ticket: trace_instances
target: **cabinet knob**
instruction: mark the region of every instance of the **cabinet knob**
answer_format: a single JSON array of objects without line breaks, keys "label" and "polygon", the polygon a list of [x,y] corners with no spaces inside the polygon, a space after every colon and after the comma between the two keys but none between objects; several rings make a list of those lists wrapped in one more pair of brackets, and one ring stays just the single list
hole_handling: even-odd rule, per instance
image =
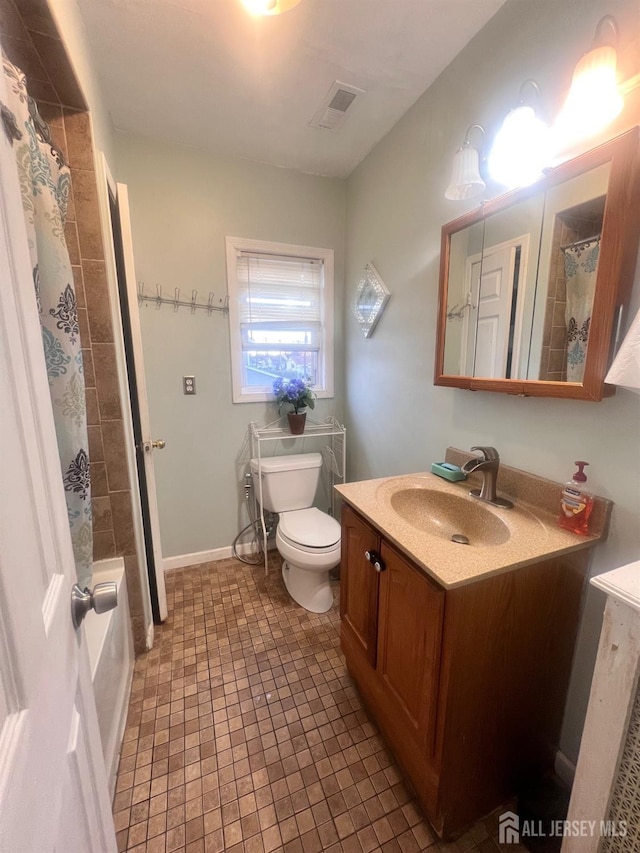
[{"label": "cabinet knob", "polygon": [[384,571],[386,567],[380,556],[376,551],[371,550],[365,550],[365,558],[373,565],[374,569],[378,572]]}]

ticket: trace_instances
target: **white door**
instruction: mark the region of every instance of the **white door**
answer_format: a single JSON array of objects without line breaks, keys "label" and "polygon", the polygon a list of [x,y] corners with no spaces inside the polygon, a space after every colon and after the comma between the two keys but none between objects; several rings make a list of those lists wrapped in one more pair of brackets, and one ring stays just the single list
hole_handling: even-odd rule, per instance
[{"label": "white door", "polygon": [[511,313],[516,251],[514,245],[501,248],[484,250],[481,263],[472,264],[472,278],[470,287],[473,305],[469,324],[465,373],[468,375],[489,378],[505,378],[508,348],[510,336]]},{"label": "white door", "polygon": [[114,242],[120,242],[122,271],[125,281],[129,321],[130,349],[135,377],[137,412],[134,416],[134,421],[138,418],[140,422],[134,425],[134,432],[139,450],[138,459],[143,464],[146,496],[146,506],[143,510],[146,537],[151,540],[155,582],[160,620],[166,619],[168,614],[163,564],[154,462],[154,454],[164,449],[164,441],[156,436],[152,437],[147,393],[138,300],[127,185],[119,183],[115,187],[109,186],[110,195],[117,207],[120,234],[114,234]]},{"label": "white door", "polygon": [[[4,134],[0,132],[0,475],[2,490],[0,497],[0,850],[14,853],[99,853],[117,850],[83,629],[76,633],[71,621],[70,600],[75,571],[24,223],[13,152]],[[0,100],[4,100],[4,76],[0,74]]]}]

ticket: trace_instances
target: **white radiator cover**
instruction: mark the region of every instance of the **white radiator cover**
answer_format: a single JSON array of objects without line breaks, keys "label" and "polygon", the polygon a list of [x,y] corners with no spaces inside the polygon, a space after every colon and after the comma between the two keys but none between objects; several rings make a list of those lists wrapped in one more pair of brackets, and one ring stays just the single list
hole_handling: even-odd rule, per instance
[{"label": "white radiator cover", "polygon": [[[637,853],[640,847],[640,563],[636,562],[592,579],[591,583],[608,594],[586,720],[567,820],[571,822],[583,821],[596,829],[587,835],[566,836],[563,840],[562,853]],[[623,821],[626,834],[609,837],[602,830],[615,825],[619,830]]]},{"label": "white radiator cover", "polygon": [[636,853],[640,848],[640,691],[636,689],[636,694],[625,741],[613,788],[606,820],[617,826],[625,823],[625,837],[601,838],[599,850],[603,853]]}]

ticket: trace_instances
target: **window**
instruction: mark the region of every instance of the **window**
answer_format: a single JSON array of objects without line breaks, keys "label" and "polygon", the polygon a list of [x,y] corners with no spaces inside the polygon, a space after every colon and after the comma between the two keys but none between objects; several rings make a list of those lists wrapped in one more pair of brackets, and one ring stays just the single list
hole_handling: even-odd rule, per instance
[{"label": "window", "polygon": [[272,384],[277,377],[302,377],[310,380],[318,397],[333,397],[333,250],[313,248],[227,237],[227,275],[228,279],[233,402],[265,401],[273,399]]}]

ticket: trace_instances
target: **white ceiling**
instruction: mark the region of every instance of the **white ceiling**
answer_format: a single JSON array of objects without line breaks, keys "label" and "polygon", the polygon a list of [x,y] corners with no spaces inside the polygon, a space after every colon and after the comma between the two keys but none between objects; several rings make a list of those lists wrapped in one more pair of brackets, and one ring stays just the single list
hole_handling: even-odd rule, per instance
[{"label": "white ceiling", "polygon": [[[79,0],[107,106],[117,130],[323,175],[346,177],[501,6],[505,0],[305,0],[282,16],[252,18],[237,0]],[[350,108],[341,127],[331,131],[308,126],[335,80],[367,90]]]}]

